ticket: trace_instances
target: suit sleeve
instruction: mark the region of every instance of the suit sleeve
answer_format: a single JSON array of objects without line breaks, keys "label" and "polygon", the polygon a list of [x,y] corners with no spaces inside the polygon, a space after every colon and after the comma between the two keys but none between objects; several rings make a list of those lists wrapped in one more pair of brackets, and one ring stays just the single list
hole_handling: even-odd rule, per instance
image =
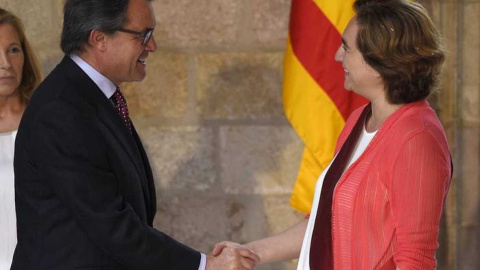
[{"label": "suit sleeve", "polygon": [[431,132],[423,130],[410,138],[404,143],[394,165],[391,190],[392,208],[396,229],[397,246],[394,255],[394,262],[400,270],[416,269],[436,269],[435,253],[438,246],[439,225],[445,197],[448,189],[450,177],[450,160],[448,152],[435,139]]},{"label": "suit sleeve", "polygon": [[35,133],[30,135],[30,147],[32,154],[32,160],[37,166],[41,176],[51,188],[53,192],[63,203],[90,239],[116,261],[132,269],[175,269],[194,270],[198,269],[200,262],[200,253],[176,241],[165,234],[149,226],[138,217],[129,204],[118,192],[116,178],[109,165],[106,153],[107,149],[102,137],[94,124],[97,120],[94,111],[88,112],[78,110],[72,105],[65,102],[52,102],[38,113],[33,129]]}]

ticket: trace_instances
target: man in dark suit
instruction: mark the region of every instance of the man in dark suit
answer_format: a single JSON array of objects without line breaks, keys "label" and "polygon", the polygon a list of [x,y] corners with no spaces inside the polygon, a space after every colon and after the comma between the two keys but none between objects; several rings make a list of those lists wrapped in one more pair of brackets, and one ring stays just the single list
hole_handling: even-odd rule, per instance
[{"label": "man in dark suit", "polygon": [[141,142],[129,117],[125,101],[118,87],[122,82],[142,81],[146,74],[146,60],[149,54],[156,50],[156,43],[151,34],[155,26],[155,19],[151,0],[67,0],[64,10],[64,21],[61,46],[66,55],[62,61],[37,89],[30,101],[20,125],[16,141],[14,166],[15,170],[16,206],[18,225],[18,242],[11,269],[86,269],[122,269],[189,270],[209,269],[251,269],[259,257],[244,247],[232,247],[216,257],[204,255],[180,243],[152,227],[156,206],[155,192],[151,170]]}]

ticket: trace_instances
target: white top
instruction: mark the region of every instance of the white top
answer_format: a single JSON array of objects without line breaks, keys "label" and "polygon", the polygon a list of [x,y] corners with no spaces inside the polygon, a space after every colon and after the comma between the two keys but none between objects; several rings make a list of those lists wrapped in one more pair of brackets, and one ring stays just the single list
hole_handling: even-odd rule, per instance
[{"label": "white top", "polygon": [[16,231],[15,197],[14,186],[14,173],[13,166],[14,144],[17,131],[5,133],[0,133],[0,236],[0,270],[5,270],[10,269],[15,248],[17,242]]},{"label": "white top", "polygon": [[[108,99],[113,95],[116,90],[117,86],[111,81],[86,62],[81,58],[75,54],[71,54],[70,57],[87,75],[100,89]],[[205,270],[206,266],[206,255],[201,252],[201,262],[200,260],[199,270]]]},{"label": "white top", "polygon": [[[297,267],[297,270],[310,270],[309,261],[309,257],[310,245],[314,227],[316,215],[322,187],[325,176],[328,170],[333,162],[335,158],[335,156],[327,167],[326,167],[317,180],[313,202],[307,227],[304,238],[300,255]],[[364,126],[362,133],[356,146],[353,154],[345,170],[359,158],[367,147],[377,132],[367,133]]]}]

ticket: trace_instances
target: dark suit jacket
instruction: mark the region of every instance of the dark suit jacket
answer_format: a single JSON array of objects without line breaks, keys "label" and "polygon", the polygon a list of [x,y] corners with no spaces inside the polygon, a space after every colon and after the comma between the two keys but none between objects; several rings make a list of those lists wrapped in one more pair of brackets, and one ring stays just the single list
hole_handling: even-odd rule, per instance
[{"label": "dark suit jacket", "polygon": [[31,99],[22,119],[16,139],[14,163],[18,241],[11,269],[29,270],[38,269],[118,269],[197,270],[200,262],[200,253],[185,246],[166,235],[152,228],[156,207],[155,192],[152,175],[148,160],[136,131],[130,134],[112,104],[95,84],[67,55],[38,88]]}]

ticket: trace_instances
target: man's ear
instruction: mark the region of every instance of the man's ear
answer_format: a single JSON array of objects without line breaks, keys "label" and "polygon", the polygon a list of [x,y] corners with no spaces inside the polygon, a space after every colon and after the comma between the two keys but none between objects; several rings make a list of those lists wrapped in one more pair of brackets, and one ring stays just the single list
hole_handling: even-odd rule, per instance
[{"label": "man's ear", "polygon": [[96,29],[95,29],[91,31],[89,36],[88,43],[91,47],[95,48],[100,51],[102,51],[102,52],[106,50],[106,45],[108,37],[106,34]]}]

